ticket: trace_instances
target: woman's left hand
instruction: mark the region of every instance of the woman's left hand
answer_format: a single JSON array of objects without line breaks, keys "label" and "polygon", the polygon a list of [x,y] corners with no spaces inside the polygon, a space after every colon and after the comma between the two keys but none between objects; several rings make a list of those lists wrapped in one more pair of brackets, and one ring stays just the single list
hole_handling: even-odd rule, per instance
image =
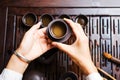
[{"label": "woman's left hand", "polygon": [[41,22],[38,23],[32,27],[31,28],[31,29],[26,32],[21,43],[19,47],[16,51],[25,57],[30,60],[34,60],[35,59],[44,53],[48,50],[52,48],[52,46],[49,42],[49,40],[46,36],[46,28],[39,29],[39,28],[41,24]]}]

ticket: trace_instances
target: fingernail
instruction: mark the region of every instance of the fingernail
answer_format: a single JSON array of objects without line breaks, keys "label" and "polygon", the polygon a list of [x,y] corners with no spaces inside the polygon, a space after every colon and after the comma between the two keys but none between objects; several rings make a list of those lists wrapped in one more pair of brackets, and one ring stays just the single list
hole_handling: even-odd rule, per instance
[{"label": "fingernail", "polygon": [[41,26],[42,22],[41,21],[38,22]]},{"label": "fingernail", "polygon": [[65,20],[68,18],[63,18]]}]

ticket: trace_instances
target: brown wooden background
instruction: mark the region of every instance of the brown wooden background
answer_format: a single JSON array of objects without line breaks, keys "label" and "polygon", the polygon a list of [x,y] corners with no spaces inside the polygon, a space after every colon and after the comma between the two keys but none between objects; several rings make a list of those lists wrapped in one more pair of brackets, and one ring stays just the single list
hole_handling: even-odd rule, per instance
[{"label": "brown wooden background", "polygon": [[[77,15],[82,14],[87,15],[89,21],[87,27],[86,25],[85,31],[90,40],[90,45],[92,58],[96,66],[98,66],[119,80],[120,78],[120,66],[116,64],[112,63],[104,58],[102,55],[103,52],[108,52],[118,59],[120,59],[120,13],[119,0],[116,0],[116,2],[112,1],[114,0],[109,0],[110,3],[107,3],[107,1],[101,0],[96,1],[94,0],[89,1],[85,0],[75,0],[77,1],[71,0],[63,0],[65,1],[57,0],[18,0],[20,1],[14,0],[0,0],[0,70],[1,72],[6,65],[12,53],[18,46],[24,34],[28,29],[27,27],[22,24],[21,19],[24,14],[28,12],[32,12],[36,14],[39,22],[39,20],[41,15],[45,13],[49,13],[49,14],[53,15],[54,18],[58,18],[59,15],[64,14],[68,14],[74,20]],[[36,75],[40,77],[40,78],[35,80],[59,80],[60,76],[64,73],[68,71],[72,71],[76,73],[78,75],[79,79],[79,80],[83,80],[85,79],[81,71],[70,59],[70,58],[61,51],[54,53],[54,49],[53,51],[54,55],[51,55],[54,57],[51,63],[47,64],[43,63],[40,62],[40,58],[32,62],[26,71],[24,75],[24,80],[33,80],[34,75]],[[71,39],[66,42],[71,44],[72,40],[73,39]],[[105,77],[109,79],[109,78],[105,76]]]}]

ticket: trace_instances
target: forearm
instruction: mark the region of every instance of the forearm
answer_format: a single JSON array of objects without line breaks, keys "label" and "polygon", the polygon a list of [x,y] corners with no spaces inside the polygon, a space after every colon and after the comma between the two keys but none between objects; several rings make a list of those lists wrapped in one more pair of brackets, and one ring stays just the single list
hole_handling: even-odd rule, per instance
[{"label": "forearm", "polygon": [[101,76],[97,70],[96,66],[92,63],[91,62],[90,66],[88,62],[88,66],[85,67],[84,72],[86,76],[86,80],[103,80],[103,77]]},{"label": "forearm", "polygon": [[96,67],[92,61],[93,60],[88,60],[90,61],[86,61],[86,63],[79,63],[79,66],[83,72],[86,76],[86,80],[103,80],[102,76],[100,75]]},{"label": "forearm", "polygon": [[89,74],[98,72],[96,67],[95,66],[93,62],[88,62],[90,63],[86,63],[80,66],[83,71],[85,75],[89,75]]},{"label": "forearm", "polygon": [[22,74],[24,73],[28,65],[28,63],[24,62],[17,57],[17,56],[13,54],[10,59],[6,68],[14,71]]}]

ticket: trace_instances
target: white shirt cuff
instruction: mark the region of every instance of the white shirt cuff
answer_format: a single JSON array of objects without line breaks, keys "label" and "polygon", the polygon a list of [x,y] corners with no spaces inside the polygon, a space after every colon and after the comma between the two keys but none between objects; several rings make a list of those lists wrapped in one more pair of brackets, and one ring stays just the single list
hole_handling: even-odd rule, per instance
[{"label": "white shirt cuff", "polygon": [[13,71],[9,69],[4,69],[1,74],[0,77],[4,80],[22,80],[23,75],[14,71]]},{"label": "white shirt cuff", "polygon": [[86,78],[86,80],[103,80],[103,79],[100,74],[96,72],[96,73],[89,74]]}]

